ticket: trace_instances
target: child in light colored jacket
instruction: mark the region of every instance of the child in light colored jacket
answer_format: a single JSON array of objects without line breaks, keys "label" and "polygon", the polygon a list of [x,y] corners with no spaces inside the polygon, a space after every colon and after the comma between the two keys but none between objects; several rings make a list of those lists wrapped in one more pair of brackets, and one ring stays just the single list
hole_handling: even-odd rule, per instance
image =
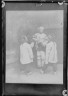
[{"label": "child in light colored jacket", "polygon": [[[33,50],[32,52],[33,43],[29,44],[27,38],[26,38],[22,40],[22,44],[20,46],[20,61],[23,66],[24,64],[23,68],[24,67],[25,70],[26,68],[26,67],[30,65],[31,62],[32,64],[33,60]],[[27,69],[28,69],[28,68],[27,67]]]}]

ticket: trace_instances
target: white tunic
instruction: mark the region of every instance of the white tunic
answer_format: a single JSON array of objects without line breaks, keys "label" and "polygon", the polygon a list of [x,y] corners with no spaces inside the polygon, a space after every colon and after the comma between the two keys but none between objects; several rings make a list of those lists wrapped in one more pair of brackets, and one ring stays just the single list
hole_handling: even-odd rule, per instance
[{"label": "white tunic", "polygon": [[21,45],[20,48],[20,60],[21,64],[27,64],[33,62],[33,54],[32,49],[30,45],[31,44],[25,43]]},{"label": "white tunic", "polygon": [[56,63],[57,61],[57,52],[56,43],[51,41],[51,42],[46,45],[46,61],[45,61],[47,65],[49,61],[51,63]]}]

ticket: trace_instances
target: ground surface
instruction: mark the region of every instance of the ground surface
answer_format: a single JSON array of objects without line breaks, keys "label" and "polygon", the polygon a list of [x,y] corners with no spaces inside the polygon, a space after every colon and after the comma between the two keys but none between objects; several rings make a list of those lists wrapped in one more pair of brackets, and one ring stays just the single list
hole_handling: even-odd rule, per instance
[{"label": "ground surface", "polygon": [[30,67],[29,65],[30,71],[30,73],[29,74],[25,74],[22,68],[20,67],[23,67],[19,64],[15,63],[12,64],[7,64],[6,67],[6,82],[9,83],[38,83],[53,84],[62,84],[63,82],[63,65],[61,64],[57,64],[57,71],[55,72],[52,71],[52,67],[48,67],[47,69],[48,71],[44,73],[41,72],[39,68],[38,70],[34,65],[33,63],[33,66]]}]

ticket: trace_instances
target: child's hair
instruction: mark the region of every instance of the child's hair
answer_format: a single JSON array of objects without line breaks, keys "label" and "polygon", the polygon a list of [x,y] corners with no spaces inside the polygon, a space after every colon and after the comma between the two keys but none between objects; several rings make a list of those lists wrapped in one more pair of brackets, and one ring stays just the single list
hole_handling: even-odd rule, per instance
[{"label": "child's hair", "polygon": [[52,36],[50,35],[48,35],[48,41],[52,40]]},{"label": "child's hair", "polygon": [[26,36],[22,36],[21,40],[23,43],[28,41],[27,37]]}]

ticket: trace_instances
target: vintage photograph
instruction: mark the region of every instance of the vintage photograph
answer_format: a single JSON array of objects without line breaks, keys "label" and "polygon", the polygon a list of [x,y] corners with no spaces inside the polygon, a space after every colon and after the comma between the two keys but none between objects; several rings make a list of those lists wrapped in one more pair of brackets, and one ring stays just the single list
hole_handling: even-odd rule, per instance
[{"label": "vintage photograph", "polygon": [[5,80],[6,83],[21,83],[46,84],[63,84],[63,25],[63,10],[25,10],[11,11],[7,10],[6,13],[6,66],[5,71],[6,75]]}]

